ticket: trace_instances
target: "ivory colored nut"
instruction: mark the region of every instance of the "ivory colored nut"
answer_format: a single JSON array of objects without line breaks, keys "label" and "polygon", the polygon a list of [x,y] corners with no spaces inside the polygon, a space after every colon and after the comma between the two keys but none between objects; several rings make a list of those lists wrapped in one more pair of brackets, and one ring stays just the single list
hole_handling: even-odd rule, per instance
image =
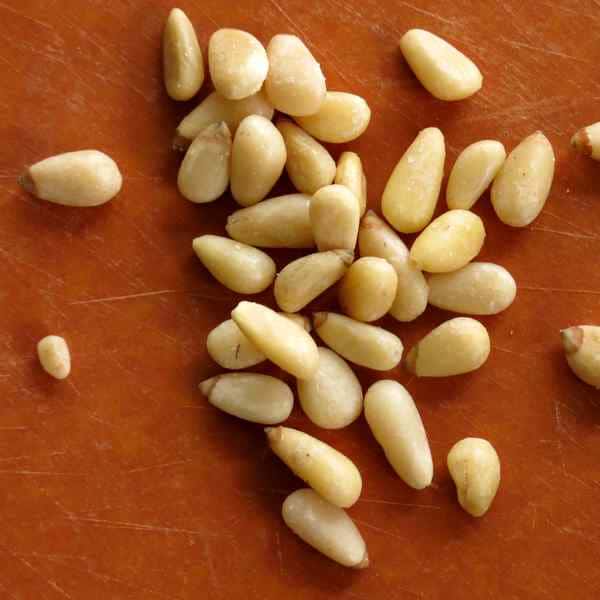
[{"label": "ivory colored nut", "polygon": [[49,335],[40,340],[37,345],[37,351],[39,360],[44,370],[53,377],[60,380],[64,379],[70,374],[71,368],[71,361],[70,352],[66,340],[59,336],[53,335]]},{"label": "ivory colored nut", "polygon": [[426,488],[431,484],[433,476],[433,462],[426,432],[417,408],[410,394],[401,384],[392,380],[383,380],[371,385],[365,396],[365,417],[374,436],[383,449],[388,460],[398,475],[411,487],[418,490]]},{"label": "ivory colored nut", "polygon": [[447,461],[449,472],[456,486],[459,503],[464,510],[475,517],[481,517],[487,512],[497,492],[500,482],[500,461],[495,449],[487,440],[479,438],[465,438],[454,445],[448,454]]},{"label": "ivory colored nut", "polygon": [[412,348],[406,359],[407,369],[419,377],[443,377],[462,374],[476,370],[483,365],[489,356],[490,350],[490,340],[487,330],[479,321],[466,317],[457,317],[443,323],[428,334]]},{"label": "ivory colored nut", "polygon": [[250,115],[242,120],[235,134],[232,147],[231,160],[231,191],[234,198],[241,206],[250,206],[264,199],[279,178],[285,166],[287,155],[284,141],[280,133],[271,121],[259,115]]},{"label": "ivory colored nut", "polygon": [[269,67],[269,63],[265,49],[259,41],[250,33],[236,29],[223,28],[213,33],[209,40],[208,53],[208,60],[211,77],[216,90],[227,99],[236,100],[242,99],[254,94],[260,90],[266,78]]},{"label": "ivory colored nut", "polygon": [[492,140],[484,140],[472,144],[463,150],[456,160],[449,177],[446,192],[447,204],[449,209],[470,209],[488,187],[504,163],[506,156],[506,151],[500,142]]},{"label": "ivory colored nut", "polygon": [[276,269],[274,261],[265,253],[248,245],[224,237],[213,235],[203,235],[193,240],[193,250],[204,265],[219,282],[232,291],[244,294],[254,294],[264,291],[274,280]]},{"label": "ivory colored nut", "polygon": [[344,566],[359,569],[365,568],[370,564],[365,543],[356,526],[344,510],[326,501],[311,489],[301,489],[294,492],[287,497],[282,506],[282,516],[287,526],[305,542],[332,560]]},{"label": "ivory colored nut", "polygon": [[338,292],[339,303],[343,311],[356,320],[368,322],[374,321],[384,316],[390,309],[396,296],[398,277],[392,265],[384,259],[375,257],[363,257],[352,264],[341,281]]},{"label": "ivory colored nut", "polygon": [[352,461],[337,450],[314,437],[295,429],[280,426],[275,428],[266,428],[265,432],[272,450],[296,475],[304,481],[324,499],[339,507],[346,508],[352,506],[359,498],[362,488],[362,481],[360,473]]},{"label": "ivory colored nut", "polygon": [[525,227],[535,220],[542,210],[548,197],[552,185],[555,163],[555,157],[551,144],[544,134],[538,131],[526,138],[515,148],[511,151],[494,181],[491,190],[491,201],[497,215],[502,222],[513,227]]},{"label": "ivory colored nut", "polygon": [[450,101],[462,100],[471,96],[481,88],[483,80],[482,74],[473,62],[453,46],[441,38],[427,31],[419,29],[412,29],[403,35],[400,41],[400,48],[405,59],[420,82],[433,96],[441,100]]},{"label": "ivory colored nut", "polygon": [[36,163],[28,168],[19,179],[19,184],[28,192],[41,199],[60,205],[79,207],[89,207],[96,206],[106,203],[119,193],[122,186],[122,176],[116,163],[107,155],[97,150],[83,150],[56,155]]},{"label": "ivory colored nut", "polygon": [[339,429],[347,426],[357,419],[362,411],[363,403],[363,394],[360,382],[352,370],[344,360],[334,352],[325,347],[319,347],[319,367],[315,375],[309,379],[301,380],[297,382],[298,397],[303,410],[313,423],[325,429]]},{"label": "ivory colored nut", "polygon": [[269,70],[265,84],[265,90],[274,107],[278,110],[289,115],[296,116],[310,115],[317,112],[325,99],[326,89],[326,82],[319,64],[304,43],[296,35],[280,34],[272,38],[267,47],[267,54],[269,61]]},{"label": "ivory colored nut", "polygon": [[581,326],[575,326],[561,331],[561,337],[567,361],[571,369],[577,377],[586,383],[596,388],[600,388],[600,326],[583,325]]},{"label": "ivory colored nut", "polygon": [[360,157],[355,152],[344,152],[339,156],[334,183],[346,186],[355,196],[358,200],[359,204],[359,211],[361,216],[365,213],[367,202],[367,182]]},{"label": "ivory colored nut", "polygon": [[392,227],[401,233],[415,233],[422,230],[431,221],[438,200],[444,171],[445,151],[444,135],[438,128],[428,128],[421,131],[395,167],[384,189],[381,204],[383,214]]},{"label": "ivory colored nut", "polygon": [[481,251],[485,238],[485,228],[480,217],[469,211],[458,209],[448,211],[437,218],[420,234],[414,242],[410,252],[410,257],[422,270],[434,273],[445,273],[458,270],[468,264]]},{"label": "ivory colored nut", "polygon": [[577,131],[571,139],[571,145],[579,152],[596,160],[600,160],[600,121],[591,125],[585,127]]}]

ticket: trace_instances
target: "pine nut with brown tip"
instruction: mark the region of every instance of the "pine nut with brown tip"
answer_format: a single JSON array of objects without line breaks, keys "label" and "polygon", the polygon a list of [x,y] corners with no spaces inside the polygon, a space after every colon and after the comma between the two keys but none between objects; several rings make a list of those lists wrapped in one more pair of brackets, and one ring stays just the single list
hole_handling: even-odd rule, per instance
[{"label": "pine nut with brown tip", "polygon": [[594,160],[599,161],[600,159],[600,121],[576,131],[571,140],[571,145],[579,152],[586,156],[588,156]]},{"label": "pine nut with brown tip", "polygon": [[567,361],[574,374],[582,381],[596,388],[600,388],[600,326],[584,325],[571,327],[561,331],[561,338]]}]

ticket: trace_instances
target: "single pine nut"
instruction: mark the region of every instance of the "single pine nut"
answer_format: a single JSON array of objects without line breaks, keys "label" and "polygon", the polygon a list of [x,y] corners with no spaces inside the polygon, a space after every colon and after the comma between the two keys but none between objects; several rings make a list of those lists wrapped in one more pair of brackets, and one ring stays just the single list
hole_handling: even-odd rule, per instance
[{"label": "single pine nut", "polygon": [[437,218],[420,234],[414,242],[410,252],[410,257],[422,270],[434,273],[445,273],[458,270],[470,262],[474,257],[478,255],[483,245],[486,233],[483,223],[479,216],[469,211],[458,209],[448,211]]},{"label": "single pine nut", "polygon": [[443,133],[438,128],[428,128],[421,131],[397,164],[390,177],[383,192],[381,206],[384,216],[395,229],[403,233],[416,233],[428,225],[434,213],[440,191],[443,176],[445,156],[445,145]]},{"label": "single pine nut", "polygon": [[83,150],[56,155],[40,161],[29,167],[19,179],[19,183],[25,190],[38,198],[60,205],[79,207],[89,207],[96,206],[106,203],[118,194],[122,186],[122,177],[117,164],[107,155],[97,150]]},{"label": "single pine nut", "polygon": [[337,450],[314,437],[295,429],[281,426],[274,428],[266,428],[265,432],[272,450],[294,473],[318,493],[321,497],[335,505],[344,508],[352,506],[359,498],[362,488],[362,481],[360,473],[352,461]]},{"label": "single pine nut", "polygon": [[413,321],[426,310],[429,292],[427,282],[422,272],[409,257],[409,251],[404,243],[396,233],[382,220],[373,211],[369,210],[362,219],[359,230],[358,242],[361,256],[376,256],[387,260],[395,269],[398,279],[396,296],[389,311],[392,316],[398,320],[404,322]]},{"label": "single pine nut", "polygon": [[360,383],[353,371],[343,359],[334,352],[325,347],[319,347],[319,367],[315,375],[311,379],[298,380],[297,387],[299,400],[303,410],[313,423],[325,429],[339,429],[347,426],[357,419],[362,411],[363,403],[363,395]]},{"label": "single pine nut", "polygon": [[356,244],[360,219],[358,201],[352,192],[345,186],[333,184],[320,188],[314,195],[310,204],[310,219],[315,242],[319,251],[342,249],[354,251]]},{"label": "single pine nut", "polygon": [[256,37],[247,32],[236,29],[225,28],[216,31],[210,37],[208,49],[208,62],[212,81],[217,92],[228,99],[237,100],[245,98],[259,91],[265,81],[269,67],[269,63],[265,49]]},{"label": "single pine nut", "polygon": [[336,168],[335,162],[327,150],[317,141],[299,127],[288,120],[282,119],[277,122],[277,127],[284,138],[287,154],[286,171],[295,188],[300,192],[313,195],[319,189],[332,183],[335,176]]},{"label": "single pine nut", "polygon": [[429,333],[412,348],[406,359],[407,369],[419,377],[442,377],[467,373],[476,370],[486,362],[490,352],[490,340],[487,330],[479,321],[466,317],[457,317],[443,323]]},{"label": "single pine nut", "polygon": [[203,235],[193,240],[193,250],[204,265],[218,281],[230,290],[243,294],[254,294],[264,291],[274,280],[276,269],[274,261],[265,253],[251,246],[234,241],[224,237],[213,235]]},{"label": "single pine nut", "polygon": [[488,510],[497,492],[500,482],[500,463],[498,455],[494,448],[487,440],[479,438],[465,438],[454,445],[450,451],[447,458],[448,469],[457,489],[458,500],[462,508],[474,517],[483,516]]},{"label": "single pine nut", "polygon": [[300,116],[294,117],[297,123],[312,136],[321,141],[331,143],[343,143],[351,141],[359,137],[368,127],[371,116],[371,111],[366,101],[361,96],[343,92],[327,92],[324,100],[318,111],[310,116]]},{"label": "single pine nut", "polygon": [[560,332],[567,361],[571,369],[577,377],[586,383],[596,388],[600,388],[600,326],[583,325],[571,327]]},{"label": "single pine nut", "polygon": [[310,115],[317,112],[325,99],[326,89],[326,82],[319,64],[304,43],[296,35],[281,34],[273,36],[267,47],[267,54],[269,61],[269,70],[265,85],[265,90],[271,102],[276,109],[289,115],[297,116]]},{"label": "single pine nut", "polygon": [[428,281],[430,291],[429,296],[429,303],[439,308],[454,312],[475,315],[490,315],[497,314],[510,306],[515,298],[517,290],[515,280],[507,270],[499,265],[485,262],[473,262],[455,272],[432,275]]},{"label": "single pine nut", "polygon": [[571,144],[576,150],[585,155],[590,157],[595,160],[600,160],[600,121],[591,125],[585,127],[577,131],[571,140]]},{"label": "single pine nut", "polygon": [[555,163],[555,158],[552,146],[544,134],[538,131],[526,138],[516,147],[511,151],[494,181],[491,190],[491,200],[496,214],[503,223],[515,227],[524,227],[530,224],[541,212],[549,195],[553,179]]},{"label": "single pine nut", "polygon": [[211,378],[201,383],[199,388],[213,406],[233,416],[252,422],[267,425],[277,424],[287,419],[291,413],[293,406],[293,394],[289,386],[279,379],[266,375],[254,373],[229,373]]},{"label": "single pine nut", "polygon": [[189,100],[198,92],[204,82],[204,67],[202,54],[194,28],[186,14],[180,8],[173,8],[169,14],[163,34],[163,72],[166,91],[173,100]]},{"label": "single pine nut", "polygon": [[242,301],[237,306],[231,313],[233,319],[242,331],[249,339],[266,357],[285,371],[300,379],[313,377],[318,368],[319,356],[316,344],[308,332],[289,320],[267,307],[260,304]]},{"label": "single pine nut", "polygon": [[346,186],[355,196],[358,200],[359,204],[359,211],[361,216],[365,213],[367,202],[367,182],[360,157],[355,152],[342,152],[338,160],[334,183]]},{"label": "single pine nut", "polygon": [[70,374],[71,368],[71,361],[70,352],[66,340],[59,336],[53,335],[49,335],[40,340],[37,345],[37,351],[39,360],[44,370],[53,377],[60,380],[64,379]]},{"label": "single pine nut", "polygon": [[401,479],[411,487],[418,490],[426,488],[431,484],[433,476],[433,462],[426,432],[418,410],[409,392],[398,382],[391,380],[381,380],[370,386],[365,396],[365,418],[377,442],[381,445],[390,464]]},{"label": "single pine nut", "polygon": [[282,506],[282,517],[287,526],[305,542],[332,560],[344,566],[359,569],[366,568],[369,564],[369,559],[365,543],[356,526],[344,510],[326,501],[311,489],[306,488],[295,491],[287,497]]},{"label": "single pine nut", "polygon": [[338,250],[317,253],[302,257],[288,264],[277,276],[274,286],[274,296],[279,307],[283,310],[289,312],[296,312],[300,310],[343,277],[353,259],[353,253],[349,251]]},{"label": "single pine nut", "polygon": [[313,315],[313,325],[316,332],[323,341],[333,350],[350,362],[376,370],[385,371],[392,369],[398,365],[402,357],[403,347],[401,340],[395,335],[380,327],[360,322],[345,316],[329,312],[318,312]]},{"label": "single pine nut", "polygon": [[383,317],[390,309],[396,296],[398,281],[396,272],[390,263],[384,259],[376,257],[363,257],[352,264],[340,283],[338,297],[342,310],[351,317],[360,321],[371,322]]},{"label": "single pine nut", "polygon": [[220,122],[209,126],[200,132],[188,149],[179,170],[177,183],[180,193],[189,200],[195,203],[206,203],[218,199],[228,188],[230,173],[231,135],[226,123]]},{"label": "single pine nut", "polygon": [[279,178],[284,168],[287,156],[285,144],[281,135],[271,121],[259,115],[250,115],[241,122],[235,134],[232,147],[231,162],[231,192],[235,200],[243,206],[250,206],[264,199]]},{"label": "single pine nut", "polygon": [[460,153],[453,167],[448,180],[446,194],[448,209],[470,209],[484,192],[498,173],[506,158],[506,152],[502,143],[492,140],[483,140],[470,145]]},{"label": "single pine nut", "polygon": [[235,211],[228,218],[226,228],[228,234],[235,240],[255,246],[270,248],[313,248],[315,244],[310,221],[309,208],[311,197],[304,194],[291,194],[266,200],[253,206]]},{"label": "single pine nut", "polygon": [[483,80],[482,74],[474,63],[461,52],[443,39],[427,31],[419,29],[412,29],[403,35],[400,41],[400,48],[405,59],[420,82],[433,96],[441,100],[450,101],[462,100],[471,96],[481,88]]}]

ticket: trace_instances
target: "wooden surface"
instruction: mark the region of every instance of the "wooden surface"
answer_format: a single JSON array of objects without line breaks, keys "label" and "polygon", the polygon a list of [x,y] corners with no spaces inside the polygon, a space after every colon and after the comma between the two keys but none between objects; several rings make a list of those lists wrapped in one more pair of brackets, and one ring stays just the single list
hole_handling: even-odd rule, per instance
[{"label": "wooden surface", "polygon": [[[490,361],[475,374],[440,381],[411,379],[401,368],[387,375],[405,384],[416,399],[429,435],[435,463],[434,485],[423,492],[412,491],[393,474],[362,419],[340,432],[318,431],[296,408],[289,424],[316,434],[350,456],[361,468],[365,482],[362,498],[350,511],[367,540],[372,564],[365,572],[346,571],[318,555],[287,530],[279,516],[282,499],[301,485],[267,449],[261,429],[216,412],[197,391],[197,382],[220,371],[205,353],[205,336],[240,299],[217,284],[192,255],[191,238],[203,233],[223,233],[224,219],[235,207],[229,196],[209,206],[195,206],[179,196],[175,185],[178,157],[169,150],[174,127],[196,102],[179,105],[166,98],[160,75],[160,36],[171,2],[82,0],[3,0],[0,4],[1,27],[0,268],[0,597],[14,600],[263,599],[329,599],[598,598],[600,588],[600,405],[598,393],[571,376],[560,351],[558,329],[574,324],[600,322],[600,165],[574,155],[567,142],[576,128],[598,120],[600,41],[598,4],[592,0],[471,2],[348,0],[180,1],[196,27],[204,49],[213,29],[228,25],[252,31],[265,43],[277,32],[300,34],[322,63],[330,88],[363,94],[374,112],[370,127],[358,143],[331,148],[336,157],[347,146],[362,154],[369,180],[369,204],[375,210],[390,170],[420,128],[433,125],[443,128],[448,144],[447,174],[461,148],[481,138],[500,139],[509,149],[533,130],[542,129],[555,146],[557,171],[551,196],[541,217],[527,229],[512,230],[497,222],[486,195],[476,206],[489,234],[481,258],[505,265],[519,282],[518,300],[502,315],[484,319],[494,341]],[[57,152],[93,147],[108,152],[126,176],[123,191],[112,203],[97,209],[70,209],[39,202],[18,189],[15,178],[26,165]],[[396,50],[401,33],[419,26],[443,35],[475,60],[484,74],[484,89],[469,101],[445,104],[430,97],[414,78]],[[484,436],[496,446],[502,461],[502,485],[490,513],[477,521],[460,510],[444,463],[449,448],[464,436]],[[35,343],[48,332],[65,335],[72,349],[73,373],[66,382],[50,381],[36,362]],[[383,323],[401,336],[407,348],[450,314],[431,309],[414,324]],[[364,386],[384,375],[360,369]],[[280,268],[293,254],[273,252]],[[335,307],[331,292],[315,306]]]}]

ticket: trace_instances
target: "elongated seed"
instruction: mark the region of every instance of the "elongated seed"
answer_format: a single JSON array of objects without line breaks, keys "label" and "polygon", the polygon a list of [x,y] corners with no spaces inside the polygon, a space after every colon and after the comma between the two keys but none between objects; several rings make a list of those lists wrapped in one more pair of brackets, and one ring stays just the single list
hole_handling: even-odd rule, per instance
[{"label": "elongated seed", "polygon": [[44,370],[53,377],[60,380],[65,379],[70,374],[71,368],[71,361],[70,352],[66,340],[62,337],[54,335],[49,335],[40,340],[37,345],[37,351],[39,360]]},{"label": "elongated seed", "polygon": [[265,253],[248,245],[221,236],[209,235],[203,235],[193,240],[193,250],[204,265],[219,282],[229,289],[242,294],[254,294],[264,291],[274,280],[276,269],[274,261]]},{"label": "elongated seed", "polygon": [[304,194],[291,194],[266,200],[256,205],[236,211],[228,217],[226,228],[228,234],[234,239],[255,246],[270,248],[311,248],[315,246],[310,219],[309,208],[311,197]]},{"label": "elongated seed", "polygon": [[227,126],[223,121],[209,126],[200,132],[188,149],[179,170],[177,183],[180,193],[189,200],[195,203],[205,203],[214,201],[222,195],[228,187],[230,174],[231,135]]},{"label": "elongated seed", "polygon": [[456,486],[459,503],[465,511],[475,517],[483,516],[488,510],[497,492],[500,482],[500,462],[496,450],[487,440],[479,438],[465,438],[454,445],[448,454],[447,461],[449,472]]},{"label": "elongated seed", "polygon": [[596,388],[600,388],[600,326],[584,325],[579,326],[574,326],[561,331],[561,337],[567,361],[571,369],[577,377],[586,383]]},{"label": "elongated seed", "polygon": [[462,100],[476,93],[482,86],[483,78],[481,73],[475,64],[460,51],[443,39],[427,31],[419,29],[413,29],[405,33],[400,42],[400,48],[404,57],[423,86],[435,97],[441,100],[450,101]]},{"label": "elongated seed", "polygon": [[326,89],[326,82],[319,64],[304,43],[296,35],[280,34],[274,36],[270,41],[267,48],[267,54],[269,61],[269,70],[265,85],[265,90],[274,107],[278,110],[289,115],[296,116],[310,115],[317,112],[325,99]]},{"label": "elongated seed", "polygon": [[356,244],[360,219],[358,201],[352,192],[345,186],[333,184],[320,188],[314,195],[310,204],[310,218],[314,239],[318,249],[322,251],[340,249],[354,251]]},{"label": "elongated seed", "polygon": [[443,323],[429,333],[411,349],[406,359],[407,369],[419,377],[442,377],[462,374],[476,370],[486,362],[490,352],[490,340],[487,330],[479,321],[466,317],[457,317]]},{"label": "elongated seed", "polygon": [[243,206],[250,206],[264,199],[279,178],[284,168],[287,156],[285,144],[281,135],[271,121],[259,115],[250,115],[241,122],[235,134],[232,147],[231,162],[231,192],[235,200]]},{"label": "elongated seed", "polygon": [[383,258],[373,257],[363,257],[352,264],[340,283],[338,295],[339,302],[343,312],[357,320],[367,322],[374,321],[382,317],[389,311],[396,297],[398,278],[396,272],[390,263]]},{"label": "elongated seed", "polygon": [[410,486],[416,489],[423,489],[431,484],[433,476],[433,462],[426,432],[418,410],[410,394],[400,383],[392,380],[381,380],[370,386],[365,396],[365,417],[374,436],[383,449],[388,460],[398,475]]},{"label": "elongated seed", "polygon": [[337,450],[314,437],[295,429],[280,426],[275,428],[266,428],[265,432],[272,450],[294,473],[318,493],[321,497],[335,505],[344,508],[352,506],[359,498],[362,488],[362,481],[360,473],[352,461]]},{"label": "elongated seed", "polygon": [[96,206],[106,203],[120,192],[122,185],[122,176],[116,163],[107,155],[97,150],[82,150],[53,156],[36,163],[28,168],[19,179],[20,185],[28,192],[39,198],[56,204],[79,207],[89,207]]},{"label": "elongated seed", "polygon": [[390,224],[398,231],[405,233],[415,233],[423,229],[432,219],[439,196],[443,175],[445,156],[445,145],[443,133],[438,128],[428,128],[421,131],[397,164],[386,185],[381,202],[382,212]]},{"label": "elongated seed", "polygon": [[554,175],[555,159],[551,144],[544,134],[538,131],[526,138],[516,147],[511,151],[494,181],[491,190],[491,201],[497,215],[502,222],[513,227],[524,227],[530,224],[541,212],[549,195]]},{"label": "elongated seed", "polygon": [[469,211],[457,209],[448,211],[437,218],[420,234],[414,242],[410,252],[410,257],[422,270],[434,273],[445,273],[457,270],[469,263],[473,258],[479,254],[485,239],[485,228],[480,217]]},{"label": "elongated seed", "polygon": [[343,277],[353,259],[353,253],[349,251],[337,250],[333,251],[321,252],[302,257],[288,264],[277,276],[274,286],[274,293],[277,304],[283,311],[294,312],[300,310]]},{"label": "elongated seed", "polygon": [[470,209],[491,183],[504,163],[506,156],[506,152],[502,143],[492,140],[483,140],[472,144],[465,148],[458,157],[453,167],[448,180],[446,194],[448,209]]},{"label": "elongated seed", "polygon": [[362,411],[363,403],[363,395],[360,382],[350,367],[339,355],[327,348],[319,347],[319,367],[315,375],[311,379],[298,380],[297,385],[299,400],[303,410],[313,423],[326,429],[339,429],[345,427],[357,419]]},{"label": "elongated seed", "polygon": [[278,424],[287,419],[291,413],[293,406],[293,395],[289,386],[279,379],[266,375],[254,373],[229,373],[211,378],[202,382],[198,387],[212,405],[233,416],[252,422],[267,425]]},{"label": "elongated seed", "polygon": [[596,122],[577,131],[571,139],[571,143],[574,148],[581,153],[595,160],[600,160],[600,122]]},{"label": "elongated seed", "polygon": [[310,334],[289,320],[267,307],[260,304],[242,301],[231,313],[233,319],[242,331],[259,350],[264,353],[266,357],[281,368],[300,379],[312,377],[317,371],[319,359],[317,347]]},{"label": "elongated seed", "polygon": [[305,542],[332,560],[344,566],[359,569],[365,568],[370,564],[365,543],[356,526],[344,510],[326,501],[311,489],[306,488],[295,491],[287,497],[282,506],[282,516],[287,526]]},{"label": "elongated seed", "polygon": [[403,347],[401,340],[395,335],[380,327],[360,322],[345,316],[329,312],[318,312],[313,315],[313,325],[316,332],[323,341],[333,350],[350,362],[376,370],[385,371],[392,369],[398,365],[402,357]]},{"label": "elongated seed", "polygon": [[359,204],[359,211],[361,216],[365,213],[367,202],[367,182],[360,157],[355,152],[342,152],[338,160],[334,183],[346,186],[355,196],[358,200]]}]

